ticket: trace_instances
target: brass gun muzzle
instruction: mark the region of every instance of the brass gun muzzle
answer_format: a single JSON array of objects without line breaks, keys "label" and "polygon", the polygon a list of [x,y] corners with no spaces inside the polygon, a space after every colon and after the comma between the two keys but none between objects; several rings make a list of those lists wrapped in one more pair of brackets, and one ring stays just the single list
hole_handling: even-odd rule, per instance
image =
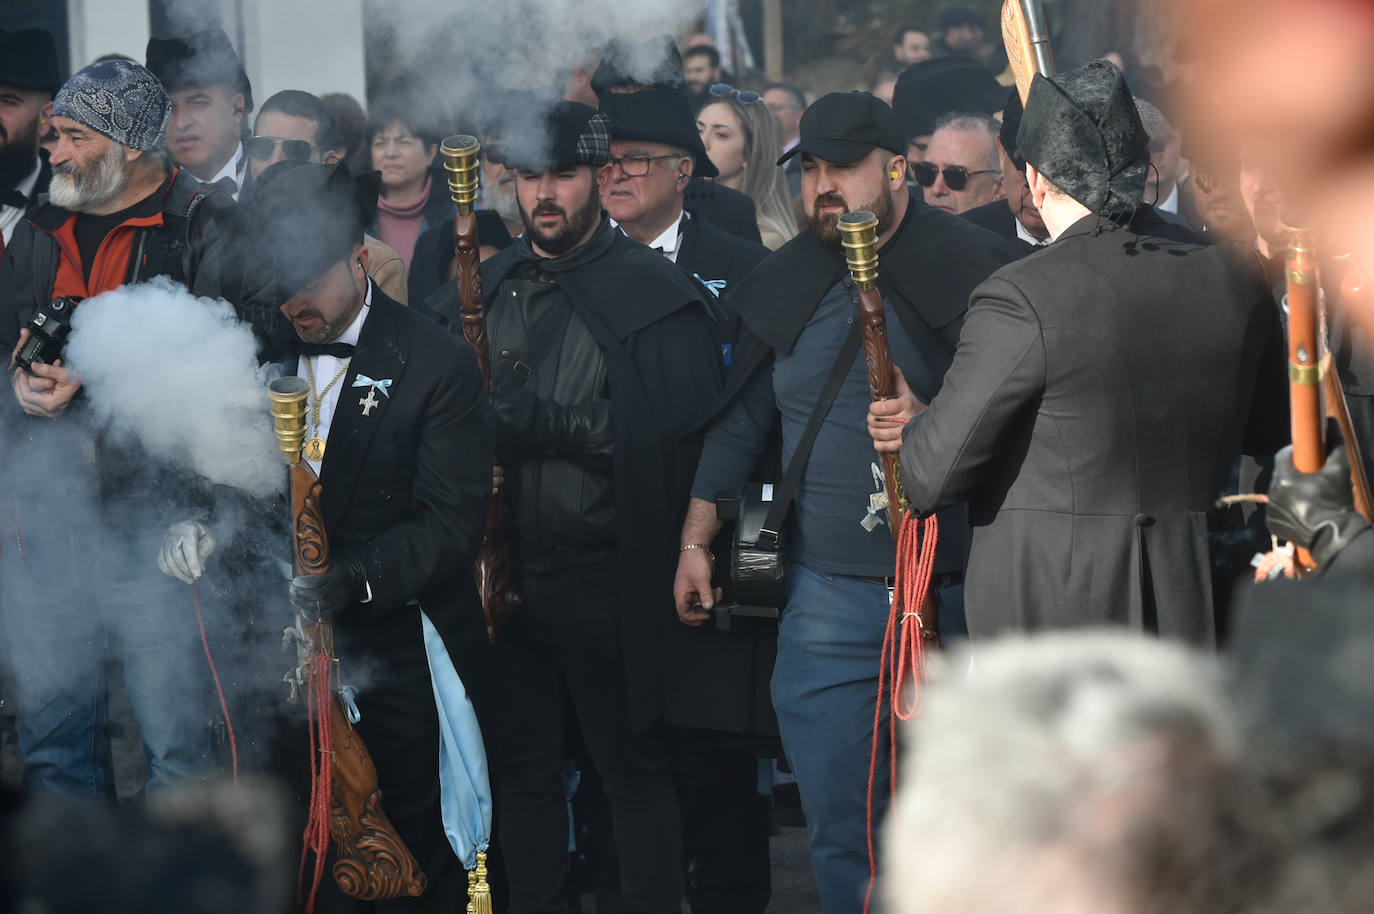
[{"label": "brass gun muzzle", "polygon": [[476,204],[479,183],[479,158],[480,144],[475,137],[467,135],[453,135],[442,140],[440,151],[444,168],[448,176],[447,181],[451,197],[462,215],[470,215]]},{"label": "brass gun muzzle", "polygon": [[877,233],[878,218],[872,213],[865,210],[847,213],[839,219],[838,225],[848,267],[854,282],[864,291],[872,290],[878,276]]},{"label": "brass gun muzzle", "polygon": [[293,465],[299,461],[306,434],[306,419],[309,384],[301,377],[289,376],[272,380],[268,385],[268,394],[275,433],[286,464]]}]

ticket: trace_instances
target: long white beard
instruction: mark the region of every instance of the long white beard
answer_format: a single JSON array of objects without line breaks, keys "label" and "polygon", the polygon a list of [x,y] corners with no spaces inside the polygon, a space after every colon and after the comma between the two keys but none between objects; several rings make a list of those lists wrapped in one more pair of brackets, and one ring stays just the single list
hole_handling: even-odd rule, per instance
[{"label": "long white beard", "polygon": [[130,168],[124,155],[124,147],[112,141],[109,148],[91,167],[89,172],[84,174],[70,162],[55,167],[49,190],[50,199],[57,206],[72,212],[91,213],[103,208],[118,196],[126,184]]}]

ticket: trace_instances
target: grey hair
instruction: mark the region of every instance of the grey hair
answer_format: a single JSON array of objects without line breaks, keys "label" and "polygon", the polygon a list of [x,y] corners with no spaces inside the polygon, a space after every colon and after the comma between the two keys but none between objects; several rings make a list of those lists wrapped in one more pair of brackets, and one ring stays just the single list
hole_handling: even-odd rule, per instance
[{"label": "grey hair", "polygon": [[1101,631],[1012,638],[978,647],[968,678],[949,676],[929,689],[916,722],[905,733],[907,755],[886,836],[881,888],[890,914],[1017,914],[1049,910],[1101,914],[1214,914],[1256,909],[1240,902],[1269,884],[1277,840],[1254,783],[1244,772],[1240,721],[1223,693],[1220,671],[1212,659],[1155,641]]},{"label": "grey hair", "polygon": [[997,150],[996,139],[999,135],[1000,125],[994,118],[981,113],[956,111],[943,114],[936,122],[932,135],[941,129],[948,128],[956,131],[985,132],[989,138],[990,152],[989,168],[1000,169],[1000,160]]}]

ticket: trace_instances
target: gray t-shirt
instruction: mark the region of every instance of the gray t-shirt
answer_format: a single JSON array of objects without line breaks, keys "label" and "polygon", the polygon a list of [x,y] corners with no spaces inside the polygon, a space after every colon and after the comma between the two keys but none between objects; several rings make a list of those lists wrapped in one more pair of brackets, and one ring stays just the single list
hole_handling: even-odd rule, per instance
[{"label": "gray t-shirt", "polygon": [[[866,366],[860,349],[822,425],[793,503],[790,557],[819,572],[861,576],[886,576],[894,574],[895,551],[885,511],[870,500],[883,490],[882,463],[865,425],[869,403]],[[708,433],[692,494],[711,501],[719,491],[732,491],[746,481],[757,455],[765,448],[774,420],[781,415],[782,467],[787,467],[850,327],[858,317],[848,276],[821,299],[790,353],[777,355],[771,372],[761,371]],[[929,370],[891,307],[887,309],[887,332],[890,355],[919,396],[937,390],[940,382]]]}]

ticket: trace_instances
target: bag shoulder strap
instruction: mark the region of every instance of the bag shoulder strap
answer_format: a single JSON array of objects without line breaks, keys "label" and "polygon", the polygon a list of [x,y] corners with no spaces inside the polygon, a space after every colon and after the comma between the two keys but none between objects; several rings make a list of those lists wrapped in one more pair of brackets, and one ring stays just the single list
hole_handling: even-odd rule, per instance
[{"label": "bag shoulder strap", "polygon": [[818,398],[776,492],[776,497],[766,516],[758,537],[756,548],[776,551],[787,512],[799,486],[804,471],[822,424],[850,370],[861,343],[861,328],[857,316],[853,321]]}]

